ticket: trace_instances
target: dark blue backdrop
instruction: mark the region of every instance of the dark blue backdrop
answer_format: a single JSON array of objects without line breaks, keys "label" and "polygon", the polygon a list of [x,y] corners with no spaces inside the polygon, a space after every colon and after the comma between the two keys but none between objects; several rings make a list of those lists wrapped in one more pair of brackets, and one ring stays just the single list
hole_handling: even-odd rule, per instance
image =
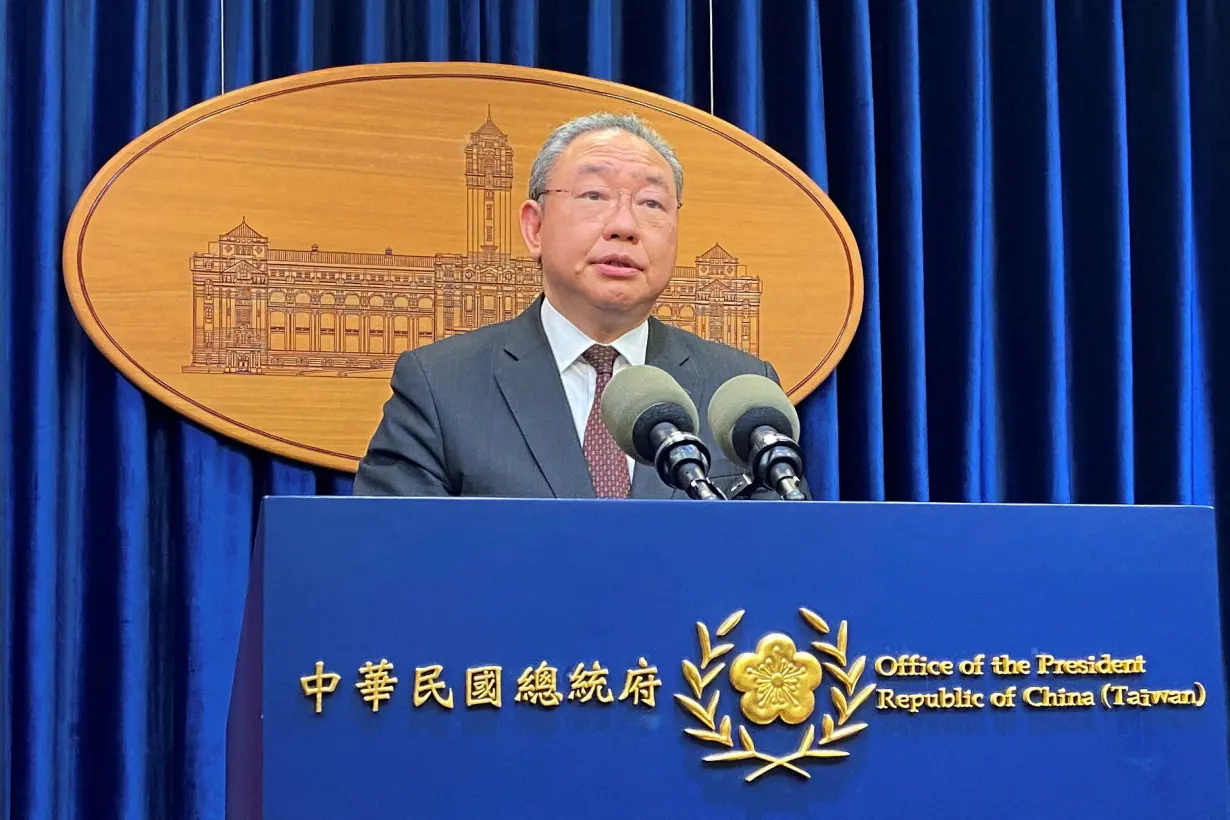
[{"label": "dark blue backdrop", "polygon": [[118,377],[80,331],[61,286],[60,245],[68,214],[94,170],[132,137],[197,101],[242,85],[313,68],[369,61],[467,59],[534,65],[622,81],[708,108],[784,152],[829,192],[853,226],[863,253],[867,286],[863,325],[836,375],[802,405],[810,482],[822,498],[1211,504],[1230,478],[1230,329],[1215,318],[1230,315],[1230,199],[1229,7],[1214,0],[944,0],[713,0],[713,61],[709,56],[709,3],[696,0],[0,0],[0,663],[0,817],[216,817],[221,810],[224,719],[257,500],[264,494],[348,492],[349,480],[270,459],[189,425]]}]

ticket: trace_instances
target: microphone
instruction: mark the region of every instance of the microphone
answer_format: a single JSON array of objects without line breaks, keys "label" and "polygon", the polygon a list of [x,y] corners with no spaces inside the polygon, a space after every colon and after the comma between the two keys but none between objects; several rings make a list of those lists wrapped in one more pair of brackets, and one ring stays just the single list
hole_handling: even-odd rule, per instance
[{"label": "microphone", "polygon": [[686,493],[693,500],[725,500],[725,495],[706,477],[712,460],[708,448],[695,433],[699,423],[696,407],[686,391],[665,370],[647,365],[637,365],[623,369],[612,377],[605,388],[601,402],[602,420],[621,450],[639,462],[654,467],[663,482]]},{"label": "microphone", "polygon": [[780,386],[768,377],[752,374],[743,374],[728,380],[715,391],[708,408],[709,425],[722,451],[731,461],[748,468],[756,484],[772,490],[785,500],[807,500],[801,489],[802,459],[798,443],[799,423],[797,412]]}]

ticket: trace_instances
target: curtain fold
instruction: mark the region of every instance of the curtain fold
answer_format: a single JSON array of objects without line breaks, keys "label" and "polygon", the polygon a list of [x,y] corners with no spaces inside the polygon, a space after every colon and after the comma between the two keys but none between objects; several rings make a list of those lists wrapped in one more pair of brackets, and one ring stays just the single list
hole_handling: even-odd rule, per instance
[{"label": "curtain fold", "polygon": [[265,494],[349,494],[351,478],[274,458],[204,431],[135,389],[87,342],[63,293],[60,257],[67,217],[91,175],[129,140],[175,113],[226,90],[316,68],[383,61],[464,60],[536,66],[624,82],[709,110],[764,140],[800,166],[828,192],[854,228],[867,283],[861,328],[837,372],[800,405],[808,479],[821,499],[1209,505],[1230,496],[1230,292],[1225,273],[1230,226],[1230,6],[1219,0],[1036,0],[988,3],[974,0],[542,0],[23,0],[0,5],[0,664],[0,817],[168,818],[222,816],[225,719],[257,506]]},{"label": "curtain fold", "polygon": [[[9,251],[0,251],[0,399],[0,817],[12,818],[12,774],[13,745],[12,676],[14,652],[13,643],[19,632],[15,627],[15,520],[13,426],[15,358],[11,317],[14,265]],[[0,249],[13,248],[13,221],[16,213],[15,190],[12,184],[15,131],[14,122],[15,97],[11,90],[12,37],[10,14],[0,12]]]},{"label": "curtain fold", "polygon": [[1072,420],[1097,419],[1097,424],[1075,424],[1071,431],[1071,450],[1075,479],[1080,489],[1075,500],[1092,503],[1135,500],[1134,382],[1132,316],[1133,283],[1128,166],[1128,107],[1122,8],[1113,4],[1102,19],[1091,18],[1069,4],[1057,5],[1060,52],[1066,57],[1059,104],[1060,140],[1068,177],[1079,176],[1084,184],[1067,186],[1064,192],[1068,279],[1067,305],[1073,317],[1106,317],[1073,329],[1070,370],[1077,383],[1070,396]]}]

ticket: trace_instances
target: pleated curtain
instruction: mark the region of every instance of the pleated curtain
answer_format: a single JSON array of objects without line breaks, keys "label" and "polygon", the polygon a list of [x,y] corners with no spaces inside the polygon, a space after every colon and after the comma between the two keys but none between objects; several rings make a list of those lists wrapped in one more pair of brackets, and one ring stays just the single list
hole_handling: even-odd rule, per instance
[{"label": "pleated curtain", "polygon": [[1230,494],[1230,273],[1230,48],[1228,3],[1211,0],[713,0],[10,0],[0,6],[0,664],[0,816],[21,819],[222,817],[225,713],[257,509],[264,494],[347,494],[350,478],[285,462],[211,434],[141,393],[111,367],[84,336],[64,295],[60,255],[68,215],[94,171],[131,139],[189,105],[255,82],[322,67],[389,61],[475,60],[544,67],[627,83],[715,112],[787,155],[829,193],[856,232],[867,278],[862,325],[838,371],[800,407],[809,483],[823,499],[1211,505]]}]

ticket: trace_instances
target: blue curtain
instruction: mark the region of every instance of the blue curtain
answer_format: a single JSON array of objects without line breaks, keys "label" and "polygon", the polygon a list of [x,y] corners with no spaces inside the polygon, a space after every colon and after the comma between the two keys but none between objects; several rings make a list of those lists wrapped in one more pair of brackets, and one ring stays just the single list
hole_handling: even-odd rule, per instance
[{"label": "blue curtain", "polygon": [[222,816],[224,724],[257,503],[263,494],[348,493],[349,478],[281,462],[203,431],[141,394],[105,362],[80,331],[61,286],[60,247],[69,211],[93,172],[127,141],[180,109],[241,85],[316,68],[373,61],[478,60],[533,65],[630,83],[714,111],[787,154],[831,194],[857,234],[865,264],[866,300],[861,329],[837,373],[802,405],[809,482],[824,499],[1199,504],[1230,497],[1230,231],[1230,8],[1213,0],[943,0],[714,0],[711,60],[708,0],[149,0],[15,0],[0,3],[0,687],[0,818],[172,818]]}]

